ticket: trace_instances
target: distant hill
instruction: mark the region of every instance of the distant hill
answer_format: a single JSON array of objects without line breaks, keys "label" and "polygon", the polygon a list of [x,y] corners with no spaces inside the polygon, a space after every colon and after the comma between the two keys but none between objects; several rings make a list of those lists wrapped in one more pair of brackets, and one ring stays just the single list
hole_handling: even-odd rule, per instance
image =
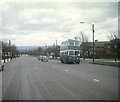
[{"label": "distant hill", "polygon": [[43,50],[47,48],[45,46],[16,46],[17,48],[17,50],[22,51],[33,50],[38,48],[41,47]]},{"label": "distant hill", "polygon": [[[46,46],[48,47],[44,46],[16,46],[18,51],[23,51],[32,50],[36,49],[40,47],[44,50],[49,47],[54,47],[52,46]],[[59,44],[58,46],[60,46]]]}]

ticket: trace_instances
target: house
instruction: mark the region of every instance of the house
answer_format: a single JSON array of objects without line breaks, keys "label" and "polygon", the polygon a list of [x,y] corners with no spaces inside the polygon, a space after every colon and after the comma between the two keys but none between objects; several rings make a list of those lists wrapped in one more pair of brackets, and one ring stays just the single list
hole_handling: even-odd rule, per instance
[{"label": "house", "polygon": [[[111,47],[111,42],[109,41],[100,41],[96,40],[94,43],[94,54],[95,58],[107,58],[111,57],[111,49],[110,51]],[[81,56],[83,56],[87,58],[92,58],[93,56],[93,42],[84,42],[86,43],[82,43],[81,46]]]}]

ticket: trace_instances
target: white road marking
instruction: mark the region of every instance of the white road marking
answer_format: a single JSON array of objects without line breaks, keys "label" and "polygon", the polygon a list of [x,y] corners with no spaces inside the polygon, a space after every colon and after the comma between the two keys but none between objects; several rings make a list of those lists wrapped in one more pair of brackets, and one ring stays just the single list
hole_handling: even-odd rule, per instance
[{"label": "white road marking", "polygon": [[101,81],[97,79],[93,79],[94,81],[99,82]]},{"label": "white road marking", "polygon": [[68,69],[64,70],[67,72],[68,71],[73,71],[71,70],[66,70]]}]

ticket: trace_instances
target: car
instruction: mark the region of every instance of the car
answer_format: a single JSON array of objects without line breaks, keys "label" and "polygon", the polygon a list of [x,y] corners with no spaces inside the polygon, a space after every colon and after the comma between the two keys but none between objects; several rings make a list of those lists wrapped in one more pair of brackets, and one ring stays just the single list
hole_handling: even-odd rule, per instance
[{"label": "car", "polygon": [[42,62],[48,62],[48,57],[46,56],[42,56],[41,59]]},{"label": "car", "polygon": [[4,69],[4,64],[0,59],[0,71],[3,71]]},{"label": "car", "polygon": [[41,60],[42,56],[38,56],[38,60]]}]

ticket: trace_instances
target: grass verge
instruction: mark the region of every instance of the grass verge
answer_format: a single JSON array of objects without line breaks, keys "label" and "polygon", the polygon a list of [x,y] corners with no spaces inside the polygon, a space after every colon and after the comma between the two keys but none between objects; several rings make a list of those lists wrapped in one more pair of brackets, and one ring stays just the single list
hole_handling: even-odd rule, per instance
[{"label": "grass verge", "polygon": [[96,64],[103,65],[111,66],[120,67],[120,62],[110,62],[98,61],[99,62],[95,61],[97,62],[92,62],[92,64]]}]

